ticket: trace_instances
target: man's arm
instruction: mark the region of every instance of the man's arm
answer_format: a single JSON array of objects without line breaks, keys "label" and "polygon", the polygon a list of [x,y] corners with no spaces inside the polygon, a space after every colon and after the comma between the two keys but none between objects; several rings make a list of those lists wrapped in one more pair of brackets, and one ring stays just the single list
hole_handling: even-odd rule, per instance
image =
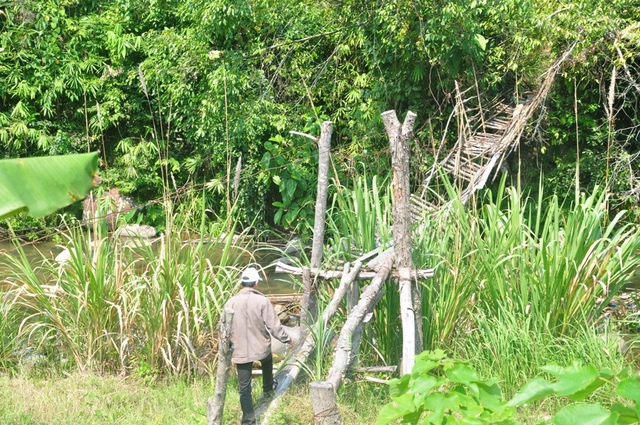
[{"label": "man's arm", "polygon": [[263,312],[263,319],[265,323],[267,329],[272,336],[281,342],[287,344],[291,344],[291,338],[281,324],[280,320],[269,300],[267,298]]}]

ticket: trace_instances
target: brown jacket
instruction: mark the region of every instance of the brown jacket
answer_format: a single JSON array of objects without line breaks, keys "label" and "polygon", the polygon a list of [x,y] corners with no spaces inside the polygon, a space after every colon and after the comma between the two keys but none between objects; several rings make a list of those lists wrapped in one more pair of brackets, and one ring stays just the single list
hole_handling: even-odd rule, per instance
[{"label": "brown jacket", "polygon": [[231,339],[234,346],[232,362],[236,364],[247,363],[264,359],[271,353],[271,339],[270,334],[275,338],[284,343],[290,343],[291,339],[283,328],[277,315],[269,300],[257,290],[246,286],[226,303],[234,311],[232,335]]}]

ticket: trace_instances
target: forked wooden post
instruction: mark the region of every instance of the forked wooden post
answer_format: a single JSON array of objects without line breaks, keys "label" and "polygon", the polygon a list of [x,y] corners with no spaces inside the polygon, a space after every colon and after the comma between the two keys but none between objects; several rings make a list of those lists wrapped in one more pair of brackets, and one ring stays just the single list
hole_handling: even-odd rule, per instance
[{"label": "forked wooden post", "polygon": [[406,115],[404,124],[400,125],[394,109],[381,114],[390,142],[392,159],[394,198],[393,211],[393,235],[395,251],[395,261],[399,276],[400,303],[403,334],[403,344],[402,375],[410,373],[415,361],[416,348],[421,346],[420,330],[421,322],[421,308],[416,308],[413,301],[419,299],[413,295],[418,290],[412,287],[412,273],[413,267],[411,249],[410,197],[409,160],[410,150],[410,143],[416,118],[416,114],[410,111]]},{"label": "forked wooden post", "polygon": [[220,319],[220,337],[218,351],[218,362],[214,397],[209,398],[207,402],[207,425],[222,425],[222,417],[223,413],[230,366],[232,353],[231,344],[231,336],[234,312],[229,308],[226,307]]}]

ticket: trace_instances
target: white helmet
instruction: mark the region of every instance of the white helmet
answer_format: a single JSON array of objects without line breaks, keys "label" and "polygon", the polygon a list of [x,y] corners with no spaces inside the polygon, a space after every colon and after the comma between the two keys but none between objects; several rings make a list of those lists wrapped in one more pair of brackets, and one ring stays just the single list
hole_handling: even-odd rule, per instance
[{"label": "white helmet", "polygon": [[246,286],[253,286],[253,284],[257,282],[262,280],[257,269],[253,267],[249,267],[243,271],[242,276],[242,284]]}]

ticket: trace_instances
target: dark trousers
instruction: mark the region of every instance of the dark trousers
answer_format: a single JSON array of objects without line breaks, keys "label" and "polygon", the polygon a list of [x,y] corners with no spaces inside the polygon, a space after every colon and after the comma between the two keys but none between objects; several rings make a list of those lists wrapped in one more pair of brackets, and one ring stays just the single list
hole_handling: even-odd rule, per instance
[{"label": "dark trousers", "polygon": [[[256,425],[255,415],[251,392],[252,367],[253,363],[236,364],[241,408],[243,413],[241,425]],[[272,355],[270,354],[265,358],[260,360],[263,380],[263,393],[269,393],[273,391],[273,364]]]}]

